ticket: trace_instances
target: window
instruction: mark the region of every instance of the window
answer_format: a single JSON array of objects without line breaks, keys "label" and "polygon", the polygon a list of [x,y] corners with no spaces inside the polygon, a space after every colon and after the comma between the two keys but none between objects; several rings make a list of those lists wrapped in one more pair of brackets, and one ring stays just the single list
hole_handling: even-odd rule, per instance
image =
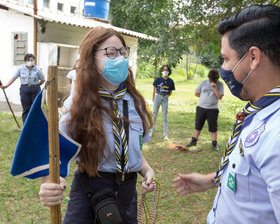
[{"label": "window", "polygon": [[57,3],[57,10],[62,11],[63,11],[63,4],[61,3]]},{"label": "window", "polygon": [[43,0],[43,7],[45,8],[49,8],[49,0]]},{"label": "window", "polygon": [[76,7],[72,6],[71,7],[71,11],[70,11],[73,15],[75,13],[76,9]]},{"label": "window", "polygon": [[27,3],[33,5],[34,4],[34,0],[28,0]]},{"label": "window", "polygon": [[26,32],[22,33],[19,32],[15,33],[11,33],[13,34],[14,44],[14,65],[19,65],[24,63],[24,57],[26,53],[27,55],[27,38],[28,36]]}]

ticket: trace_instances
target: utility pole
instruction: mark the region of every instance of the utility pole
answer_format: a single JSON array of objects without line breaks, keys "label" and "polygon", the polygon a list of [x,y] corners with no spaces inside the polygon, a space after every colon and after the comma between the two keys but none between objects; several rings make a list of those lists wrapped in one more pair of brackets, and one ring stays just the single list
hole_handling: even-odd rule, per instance
[{"label": "utility pole", "polygon": [[34,41],[33,46],[34,50],[35,62],[36,65],[37,63],[37,17],[36,19],[38,9],[37,6],[37,0],[34,0],[34,29],[33,31],[34,35],[34,39],[33,37]]}]

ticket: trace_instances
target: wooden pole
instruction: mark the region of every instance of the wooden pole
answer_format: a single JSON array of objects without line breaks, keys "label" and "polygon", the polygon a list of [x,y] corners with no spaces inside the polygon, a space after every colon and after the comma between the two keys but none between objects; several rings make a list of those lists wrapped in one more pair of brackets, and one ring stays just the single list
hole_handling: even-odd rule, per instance
[{"label": "wooden pole", "polygon": [[[59,143],[58,120],[58,81],[57,83],[58,77],[58,70],[57,66],[48,66],[48,73],[47,94],[48,116],[48,125],[49,147],[49,171],[50,183],[60,183],[60,158]],[[61,212],[60,205],[50,207],[50,218],[51,224],[61,224]]]},{"label": "wooden pole", "polygon": [[[4,93],[6,100],[10,110],[17,125],[19,129],[21,128],[19,124],[20,123],[18,123],[13,111],[8,99],[8,98],[4,89],[2,89]],[[0,86],[2,86],[2,83],[0,79]]]},{"label": "wooden pole", "polygon": [[[34,17],[34,24],[33,37],[34,41],[33,45],[34,51],[35,60],[35,64],[37,64],[37,18]],[[37,0],[34,0],[34,14],[36,17],[38,9],[37,6]]]}]

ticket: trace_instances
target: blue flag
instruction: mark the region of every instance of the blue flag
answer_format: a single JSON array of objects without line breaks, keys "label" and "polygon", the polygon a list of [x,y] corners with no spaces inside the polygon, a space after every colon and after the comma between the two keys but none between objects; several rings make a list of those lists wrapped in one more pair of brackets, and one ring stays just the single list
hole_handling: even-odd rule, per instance
[{"label": "blue flag", "polygon": [[[48,123],[46,117],[47,112],[44,106],[44,100],[42,96],[44,89],[38,95],[33,103],[26,120],[21,133],[17,144],[11,169],[10,173],[16,177],[26,177],[32,179],[48,175],[49,173],[49,154],[48,131]],[[69,175],[71,162],[75,159],[81,149],[81,145],[73,140],[60,130],[59,133],[60,161],[60,176],[65,177]]]}]

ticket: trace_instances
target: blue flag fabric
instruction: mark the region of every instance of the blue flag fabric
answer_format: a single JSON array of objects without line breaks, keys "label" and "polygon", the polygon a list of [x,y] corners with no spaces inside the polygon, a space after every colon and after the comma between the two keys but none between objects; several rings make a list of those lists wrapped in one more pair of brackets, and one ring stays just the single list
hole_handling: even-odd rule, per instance
[{"label": "blue flag fabric", "polygon": [[[33,103],[26,120],[25,125],[24,125],[17,144],[11,169],[10,173],[16,177],[26,177],[32,179],[48,175],[49,173],[49,154],[48,131],[48,123],[46,117],[46,110],[44,107],[44,100],[42,96],[44,89],[38,95]],[[71,162],[75,159],[81,149],[81,145],[73,140],[61,131],[59,131],[60,162],[60,176],[65,177],[69,175]]]}]

